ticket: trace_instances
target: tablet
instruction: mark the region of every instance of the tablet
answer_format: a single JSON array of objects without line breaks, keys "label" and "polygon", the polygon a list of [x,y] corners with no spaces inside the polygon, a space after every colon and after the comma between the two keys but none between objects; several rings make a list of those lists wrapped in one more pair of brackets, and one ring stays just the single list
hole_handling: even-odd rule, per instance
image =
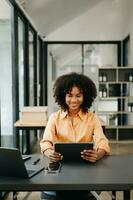
[{"label": "tablet", "polygon": [[81,157],[81,152],[86,149],[93,149],[94,144],[93,142],[89,142],[87,143],[55,143],[55,151],[61,153],[63,157],[63,162],[68,161],[83,161],[83,159]]}]

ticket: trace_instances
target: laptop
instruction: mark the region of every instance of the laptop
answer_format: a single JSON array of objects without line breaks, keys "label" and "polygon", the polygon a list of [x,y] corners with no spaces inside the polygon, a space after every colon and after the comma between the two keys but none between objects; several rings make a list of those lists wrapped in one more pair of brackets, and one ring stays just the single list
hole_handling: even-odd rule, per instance
[{"label": "laptop", "polygon": [[61,153],[63,156],[63,162],[68,161],[84,161],[81,157],[81,152],[86,149],[93,149],[94,144],[93,142],[90,142],[86,143],[55,143],[54,148],[55,146],[55,151]]},{"label": "laptop", "polygon": [[15,148],[4,148],[0,147],[0,176],[14,177],[21,178],[30,178],[34,176],[44,169],[45,168],[39,165],[25,165],[23,158],[22,158],[20,150]]}]

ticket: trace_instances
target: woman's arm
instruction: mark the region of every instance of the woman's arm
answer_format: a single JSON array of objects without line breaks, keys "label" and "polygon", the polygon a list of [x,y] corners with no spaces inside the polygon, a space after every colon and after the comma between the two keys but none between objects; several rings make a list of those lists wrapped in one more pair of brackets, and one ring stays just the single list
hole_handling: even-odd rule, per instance
[{"label": "woman's arm", "polygon": [[105,155],[110,155],[110,149],[108,140],[103,132],[103,130],[101,126],[101,124],[98,117],[97,118],[96,114],[94,114],[94,132],[93,139],[95,146],[94,144],[94,149],[98,152],[99,152],[98,154],[102,154],[103,156],[103,152],[101,153],[101,150],[104,151]]},{"label": "woman's arm", "polygon": [[55,116],[54,114],[50,114],[52,115],[50,116],[46,127],[44,132],[42,140],[40,142],[41,152],[43,153],[48,149],[53,149],[53,145],[55,141],[55,133],[56,129],[55,122],[56,118],[55,120]]}]

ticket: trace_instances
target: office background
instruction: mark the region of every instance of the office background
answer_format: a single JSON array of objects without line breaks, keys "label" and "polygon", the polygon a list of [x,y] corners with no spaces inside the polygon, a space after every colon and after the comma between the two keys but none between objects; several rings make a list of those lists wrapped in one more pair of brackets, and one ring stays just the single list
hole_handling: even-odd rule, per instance
[{"label": "office background", "polygon": [[[36,0],[28,1],[0,0],[0,53],[1,57],[0,62],[0,120],[1,146],[15,146],[16,140],[14,122],[21,117],[20,112],[23,106],[48,106],[49,114],[58,108],[53,102],[52,95],[52,85],[55,79],[61,74],[73,71],[83,73],[91,77],[96,83],[99,94],[94,104],[92,109],[96,111],[106,122],[108,126],[107,130],[109,141],[120,142],[132,142],[133,137],[132,132],[133,127],[132,112],[128,110],[128,104],[133,102],[133,96],[131,92],[132,86],[132,79],[129,80],[129,75],[133,75],[133,70],[132,66],[133,60],[132,56],[133,36],[133,15],[132,17],[133,3],[131,0],[114,0],[110,1],[102,0],[84,1],[84,2],[72,0],[73,1],[57,1],[53,0],[48,3],[47,1],[39,1],[38,4]],[[103,113],[99,113],[99,102],[106,103],[110,102],[113,107]],[[112,90],[117,85],[118,93],[104,93],[105,96],[100,97],[100,88]],[[36,139],[36,131],[35,134],[26,134],[30,143],[34,143]],[[119,67],[124,68],[120,75],[120,81],[118,76],[114,79],[114,74],[119,72]],[[100,79],[101,74],[110,74],[105,81]],[[123,99],[121,89],[128,91]],[[104,71],[100,74],[101,68]]]}]

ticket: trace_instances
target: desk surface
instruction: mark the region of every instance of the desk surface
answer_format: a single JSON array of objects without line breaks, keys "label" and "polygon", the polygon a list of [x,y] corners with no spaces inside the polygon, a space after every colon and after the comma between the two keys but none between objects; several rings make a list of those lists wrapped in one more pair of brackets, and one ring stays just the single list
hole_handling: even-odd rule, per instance
[{"label": "desk surface", "polygon": [[24,122],[21,120],[19,120],[15,122],[14,126],[19,128],[24,127],[34,127],[32,128],[37,127],[45,127],[47,123],[47,121],[39,122],[29,122],[31,121]]},{"label": "desk surface", "polygon": [[85,163],[79,164],[66,164],[62,165],[61,172],[57,175],[45,175],[44,171],[43,171],[34,177],[28,180],[28,179],[23,180],[21,179],[0,177],[0,191],[32,191],[55,190],[99,190],[103,191],[112,190],[128,190],[133,189],[133,155],[115,155],[113,156],[106,157],[94,164]]}]

